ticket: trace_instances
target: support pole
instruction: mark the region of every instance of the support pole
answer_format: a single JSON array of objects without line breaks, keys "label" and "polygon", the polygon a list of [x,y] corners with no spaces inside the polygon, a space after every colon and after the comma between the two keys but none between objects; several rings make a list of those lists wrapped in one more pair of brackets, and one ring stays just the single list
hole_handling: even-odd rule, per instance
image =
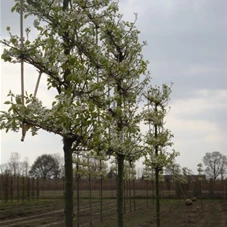
[{"label": "support pole", "polygon": [[36,97],[39,85],[42,73],[40,70],[39,74],[36,85],[34,93],[34,97]]}]

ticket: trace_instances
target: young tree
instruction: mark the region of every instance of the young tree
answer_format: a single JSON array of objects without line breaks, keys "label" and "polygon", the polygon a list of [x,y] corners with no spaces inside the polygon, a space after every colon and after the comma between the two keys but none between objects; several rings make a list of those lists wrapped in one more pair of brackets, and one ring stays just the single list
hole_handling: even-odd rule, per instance
[{"label": "young tree", "polygon": [[166,173],[172,176],[174,181],[178,183],[179,188],[181,191],[185,199],[187,198],[185,191],[185,189],[181,186],[183,186],[188,183],[189,180],[191,175],[193,174],[192,170],[186,167],[182,167],[178,164],[174,162],[172,162],[167,165],[165,169],[165,173]]},{"label": "young tree", "polygon": [[201,176],[203,172],[204,172],[202,163],[198,163],[197,166],[197,171],[199,176]]},{"label": "young tree", "polygon": [[172,163],[168,164],[165,168],[165,174],[170,175],[172,175],[174,179],[179,176],[181,175],[181,166],[174,161]]},{"label": "young tree", "polygon": [[10,156],[9,162],[8,163],[9,169],[14,176],[18,175],[20,172],[20,154],[17,152],[12,152]]},{"label": "young tree", "polygon": [[167,107],[171,90],[166,84],[161,87],[150,87],[145,95],[145,97],[148,101],[147,105],[147,109],[144,111],[143,116],[145,123],[149,126],[149,130],[145,136],[145,147],[146,151],[145,156],[146,165],[150,165],[154,170],[155,174],[156,190],[155,189],[156,195],[156,217],[157,227],[160,227],[160,217],[159,182],[160,174],[167,165],[173,162],[178,153],[173,150],[170,152],[166,149],[172,146],[171,138],[173,137],[172,133],[168,130],[164,128],[164,123],[165,125],[164,119],[167,114]]},{"label": "young tree", "polygon": [[[106,135],[106,140],[109,141],[107,148],[107,154],[115,157],[117,164],[117,198],[118,226],[123,227],[123,213],[124,209],[123,204],[123,186],[124,160],[126,159],[130,160],[134,155],[129,148],[131,147],[135,147],[135,143],[139,143],[139,127],[138,102],[141,96],[142,91],[149,80],[149,72],[147,72],[147,66],[148,62],[143,60],[143,57],[141,53],[143,47],[146,43],[140,43],[138,36],[139,32],[135,26],[135,22],[131,23],[122,20],[122,15],[118,14],[109,14],[109,22],[102,24],[103,26],[99,27],[100,31],[100,38],[103,42],[109,61],[106,69],[107,81],[107,89],[111,95],[107,96],[108,110],[109,115],[104,119],[104,128],[109,128],[109,134]],[[118,9],[117,4],[116,6],[116,12]]]},{"label": "young tree", "polygon": [[20,163],[20,174],[23,176],[28,176],[30,166],[29,165],[29,161],[28,157],[25,157],[23,161],[21,162]]},{"label": "young tree", "polygon": [[10,173],[11,171],[9,169],[8,163],[2,163],[4,164],[0,164],[0,174],[4,175],[6,173]]},{"label": "young tree", "polygon": [[203,162],[206,167],[205,172],[209,178],[211,178],[214,180],[216,180],[220,175],[222,179],[224,178],[224,174],[226,174],[227,170],[227,157],[219,152],[217,151],[213,151],[215,152],[209,153],[209,152],[205,154],[205,155],[203,158]]}]

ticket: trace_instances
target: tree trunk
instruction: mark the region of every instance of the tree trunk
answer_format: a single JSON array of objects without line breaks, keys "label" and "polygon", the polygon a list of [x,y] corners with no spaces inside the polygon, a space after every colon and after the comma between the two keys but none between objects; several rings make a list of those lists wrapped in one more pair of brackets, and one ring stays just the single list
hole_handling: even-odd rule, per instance
[{"label": "tree trunk", "polygon": [[27,175],[27,199],[29,202],[30,198],[30,179]]},{"label": "tree trunk", "polygon": [[103,222],[103,178],[104,177],[100,176],[100,221]]},{"label": "tree trunk", "polygon": [[13,201],[13,176],[11,176],[10,179],[10,194],[11,204]]},{"label": "tree trunk", "polygon": [[156,187],[156,191],[155,189],[156,193],[156,219],[157,227],[160,227],[160,202],[159,187],[159,170],[157,166],[155,169],[155,175]]},{"label": "tree trunk", "polygon": [[77,163],[76,167],[77,169],[76,180],[77,178],[76,182],[77,198],[77,227],[79,226],[80,220],[80,176],[78,172],[79,170],[79,164]]},{"label": "tree trunk", "polygon": [[63,138],[63,140],[64,148],[63,146],[64,151],[64,155],[65,173],[65,191],[64,195],[65,199],[65,207],[64,211],[65,215],[65,226],[68,227],[73,227],[73,177],[72,158],[72,145],[74,141],[71,139],[67,138]]},{"label": "tree trunk", "polygon": [[25,195],[25,178],[23,175],[22,180],[22,200],[24,203]]},{"label": "tree trunk", "polygon": [[[92,221],[92,188],[91,177],[91,173],[90,173],[89,174],[89,203],[90,217],[90,226],[93,226]],[[90,169],[89,171],[90,172]]]},{"label": "tree trunk", "polygon": [[144,181],[146,182],[145,186],[146,184],[146,205],[148,208],[148,180]]},{"label": "tree trunk", "polygon": [[36,183],[37,190],[36,194],[37,192],[37,200],[39,200],[40,191],[39,182],[39,178],[37,176],[37,185]]},{"label": "tree trunk", "polygon": [[20,194],[20,189],[19,185],[20,181],[20,177],[18,174],[17,179],[17,202],[19,202]]},{"label": "tree trunk", "polygon": [[120,154],[118,154],[117,157],[118,170],[117,183],[117,209],[118,223],[118,227],[122,227],[124,226],[123,217],[124,210],[123,203],[123,182],[124,166],[124,162],[125,156]]},{"label": "tree trunk", "polygon": [[[155,203],[155,181],[156,180],[152,179],[152,192],[153,196],[152,194],[153,198],[153,206]],[[153,173],[152,174],[153,176]]]},{"label": "tree trunk", "polygon": [[131,191],[131,181],[130,178],[128,182],[129,186],[129,204],[130,208],[129,209],[131,213],[132,211],[132,200],[131,196],[132,198]]},{"label": "tree trunk", "polygon": [[126,191],[127,189],[126,184],[126,180],[124,180],[123,183],[123,202],[124,206],[123,204],[124,208],[124,214],[126,214],[126,201],[127,203],[126,198],[127,198]]},{"label": "tree trunk", "polygon": [[136,195],[135,190],[135,180],[133,180],[133,199],[134,211],[136,211],[136,203],[135,199]]},{"label": "tree trunk", "polygon": [[[160,170],[157,162],[157,166],[155,168],[155,175],[156,191],[156,221],[157,227],[160,227],[160,199],[159,182],[159,172]],[[155,138],[158,139],[158,125],[156,124],[155,123],[154,128]],[[155,155],[157,158],[159,154],[158,153],[158,145],[156,145],[155,148]],[[155,112],[157,113],[158,109],[157,111],[157,103],[155,103]]]}]

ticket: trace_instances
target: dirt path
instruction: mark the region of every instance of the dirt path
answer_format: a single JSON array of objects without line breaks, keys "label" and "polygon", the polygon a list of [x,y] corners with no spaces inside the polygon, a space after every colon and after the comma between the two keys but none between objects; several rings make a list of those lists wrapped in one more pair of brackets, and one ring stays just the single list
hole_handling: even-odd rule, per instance
[{"label": "dirt path", "polygon": [[[185,206],[183,201],[171,200],[163,200],[161,203],[161,219],[162,227],[227,227],[227,204],[219,200],[207,200],[194,202],[192,206],[188,207]],[[0,222],[0,226],[5,227],[60,227],[64,226],[64,211],[58,206],[48,207],[53,210],[46,211],[45,204],[34,211],[35,213],[19,218],[13,218],[6,220]],[[136,201],[136,211],[132,208],[131,213],[129,203],[125,204],[127,205],[126,213],[124,217],[125,221],[125,227],[155,227],[155,208],[151,201],[149,201],[149,207],[146,206],[146,200],[140,199]],[[98,201],[95,201],[92,206],[92,223],[94,227],[117,227],[116,200],[105,200],[103,203],[103,215],[104,223],[100,222],[100,205]],[[83,227],[90,226],[90,210],[88,201],[83,202],[81,203],[80,216],[80,226]],[[76,227],[77,220],[76,219],[76,210],[74,211],[75,217],[74,222]],[[56,211],[56,207],[60,208]]]},{"label": "dirt path", "polygon": [[32,222],[33,224],[37,222],[38,222],[39,224],[40,220],[44,219],[46,220],[49,216],[49,218],[56,215],[56,214],[60,214],[64,212],[63,211],[61,208],[61,210],[53,211],[45,213],[34,215],[29,216],[21,218],[16,218],[11,220],[1,221],[0,222],[0,226],[8,227],[13,226],[26,226],[27,224]]},{"label": "dirt path", "polygon": [[201,205],[200,216],[200,220],[198,224],[199,227],[225,227],[227,226],[226,217],[226,211],[227,211],[223,202],[219,201],[209,201],[211,202],[203,201],[205,202]]},{"label": "dirt path", "polygon": [[[0,221],[0,226],[7,227],[36,227],[40,226],[44,227],[55,226],[63,226],[64,220],[64,212],[63,208],[58,210],[45,212],[40,211],[38,212],[43,212],[42,213],[19,218],[13,218],[8,220]],[[85,205],[81,205],[80,213],[81,217],[81,223],[88,223],[89,221],[89,208],[87,204],[83,204]],[[99,205],[95,203],[92,207],[93,212],[92,217],[99,216]],[[109,207],[110,211],[112,209],[116,209],[116,207],[115,203],[111,202],[105,202],[103,204],[105,207]],[[74,210],[74,213],[76,217],[76,210]]]},{"label": "dirt path", "polygon": [[226,221],[227,217],[227,203],[222,203],[217,205],[219,206],[217,207],[220,215],[220,224],[216,227],[226,227],[227,225],[227,219]]}]

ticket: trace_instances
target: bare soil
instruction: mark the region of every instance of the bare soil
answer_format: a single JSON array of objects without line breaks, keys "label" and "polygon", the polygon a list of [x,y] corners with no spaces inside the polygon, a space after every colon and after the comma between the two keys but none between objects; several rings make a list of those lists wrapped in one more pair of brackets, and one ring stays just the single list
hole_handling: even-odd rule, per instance
[{"label": "bare soil", "polygon": [[[193,202],[193,206],[185,206],[183,200],[161,200],[161,227],[227,227],[227,202],[220,200],[200,200]],[[0,202],[0,226],[5,227],[13,226],[16,227],[39,227],[37,226],[47,227],[51,226],[60,227],[64,226],[64,211],[63,207],[64,203],[62,199],[55,199],[53,200],[31,201],[20,203],[4,203]],[[114,199],[105,199],[103,202],[103,222],[100,222],[100,201],[96,199],[92,201],[92,215],[90,218],[89,200],[82,199],[80,205],[80,215],[79,226],[110,227],[117,227],[116,202]],[[148,227],[155,226],[155,208],[152,200],[147,201],[144,199],[136,199],[134,208],[133,200],[126,200],[125,207],[125,227]],[[74,219],[75,226],[77,226],[76,213],[75,209],[75,221]]]}]

